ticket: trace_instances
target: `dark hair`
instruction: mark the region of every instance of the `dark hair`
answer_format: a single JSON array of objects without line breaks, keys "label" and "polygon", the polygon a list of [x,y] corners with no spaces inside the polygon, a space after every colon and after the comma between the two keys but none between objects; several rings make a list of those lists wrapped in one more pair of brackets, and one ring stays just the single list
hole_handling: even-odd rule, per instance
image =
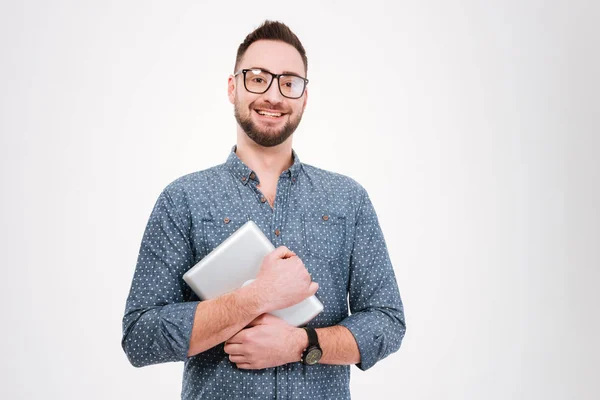
[{"label": "dark hair", "polygon": [[291,30],[288,26],[280,22],[266,20],[262,25],[246,36],[243,42],[239,45],[237,53],[234,71],[235,73],[237,71],[240,61],[251,44],[259,40],[270,40],[281,41],[291,45],[300,53],[305,67],[305,73],[307,73],[307,58],[305,50],[302,44],[296,35]]}]

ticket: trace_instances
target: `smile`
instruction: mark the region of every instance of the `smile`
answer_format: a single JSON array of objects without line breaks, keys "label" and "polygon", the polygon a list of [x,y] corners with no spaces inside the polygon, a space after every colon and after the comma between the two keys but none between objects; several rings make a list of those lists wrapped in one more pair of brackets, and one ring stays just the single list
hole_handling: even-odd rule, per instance
[{"label": "smile", "polygon": [[278,118],[285,114],[282,113],[280,112],[274,112],[262,110],[253,110],[260,115],[272,118]]}]

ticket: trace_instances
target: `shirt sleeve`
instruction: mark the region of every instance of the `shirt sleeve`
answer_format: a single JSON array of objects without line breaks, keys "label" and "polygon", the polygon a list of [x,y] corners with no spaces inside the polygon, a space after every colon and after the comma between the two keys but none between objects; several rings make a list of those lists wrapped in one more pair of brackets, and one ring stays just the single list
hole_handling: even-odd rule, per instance
[{"label": "shirt sleeve", "polygon": [[389,256],[386,244],[373,206],[366,192],[363,188],[363,198],[357,214],[354,242],[350,260],[349,302],[351,315],[341,321],[340,325],[344,326],[350,330],[358,345],[361,360],[357,367],[365,371],[376,363],[399,349],[405,333],[406,327],[403,306],[393,268]]},{"label": "shirt sleeve", "polygon": [[150,216],[142,241],[135,271],[123,319],[123,329],[122,346],[131,364],[137,367],[173,361],[185,361],[187,355],[197,302],[185,302],[190,290],[182,279],[183,274],[190,268],[193,262],[193,254],[189,238],[189,227],[180,216],[166,188],[159,197]]}]

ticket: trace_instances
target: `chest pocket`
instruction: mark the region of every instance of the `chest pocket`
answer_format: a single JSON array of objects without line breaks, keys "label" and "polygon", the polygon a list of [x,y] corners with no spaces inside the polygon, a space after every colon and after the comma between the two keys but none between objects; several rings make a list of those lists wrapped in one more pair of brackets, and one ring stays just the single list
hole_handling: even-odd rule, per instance
[{"label": "chest pocket", "polygon": [[249,220],[249,216],[239,212],[232,212],[227,210],[214,207],[210,207],[210,211],[202,218],[204,238],[203,252],[205,256],[209,253]]},{"label": "chest pocket", "polygon": [[330,260],[338,259],[343,253],[346,241],[346,220],[345,216],[337,214],[324,212],[310,212],[303,215],[304,231],[304,237],[307,251],[315,256]]}]

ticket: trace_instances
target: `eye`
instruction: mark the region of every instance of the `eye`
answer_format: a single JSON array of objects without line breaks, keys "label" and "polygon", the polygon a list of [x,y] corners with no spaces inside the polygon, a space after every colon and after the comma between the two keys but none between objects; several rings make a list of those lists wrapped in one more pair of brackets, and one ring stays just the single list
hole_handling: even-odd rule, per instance
[{"label": "eye", "polygon": [[282,88],[283,87],[284,87],[289,89],[294,87],[298,85],[298,84],[295,77],[287,76],[279,80]]}]

